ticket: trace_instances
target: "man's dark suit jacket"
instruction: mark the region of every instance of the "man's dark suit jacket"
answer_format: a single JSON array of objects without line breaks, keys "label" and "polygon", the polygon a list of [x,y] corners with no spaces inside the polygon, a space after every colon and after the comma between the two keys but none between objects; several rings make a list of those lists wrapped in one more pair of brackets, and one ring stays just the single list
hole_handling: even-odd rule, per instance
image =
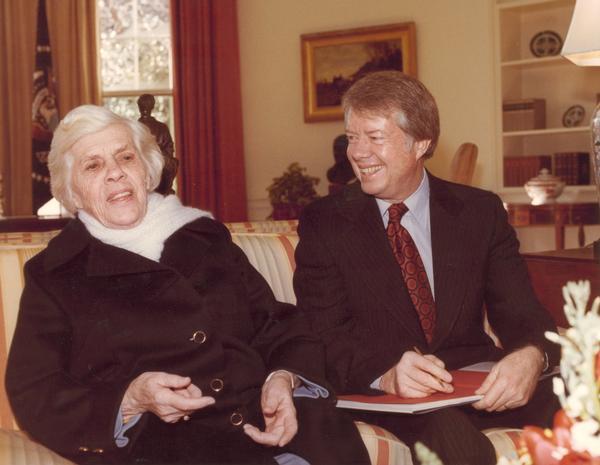
[{"label": "man's dark suit jacket", "polygon": [[[79,220],[72,221],[46,248],[25,265],[26,282],[8,363],[6,384],[13,411],[20,424],[33,438],[77,462],[107,463],[113,460],[126,464],[132,449],[143,456],[143,463],[222,463],[221,453],[254,463],[271,460],[276,450],[256,445],[242,431],[243,422],[261,426],[260,391],[268,372],[283,367],[326,386],[323,347],[295,307],[276,301],[267,283],[249,263],[242,251],[233,244],[226,227],[205,217],[183,226],[167,240],[159,263],[122,249],[108,245],[93,238]],[[190,421],[167,425],[148,412],[132,430],[130,446],[118,450],[113,437],[117,415],[125,391],[132,380],[146,371],[161,371],[190,377],[204,394],[216,397],[216,405],[194,412]],[[346,431],[331,442],[322,432],[324,421],[335,432],[340,419],[332,398],[320,402],[295,400],[300,415],[299,432],[294,441],[312,463],[329,463],[319,455],[333,448],[343,449],[368,460],[356,428],[348,418]]]},{"label": "man's dark suit jacket", "polygon": [[[430,221],[437,320],[432,342],[428,346],[406,289],[400,269],[393,256],[375,198],[362,192],[359,183],[354,183],[338,194],[320,199],[304,209],[299,226],[300,241],[296,251],[297,266],[294,282],[299,308],[309,316],[312,326],[326,343],[328,378],[340,392],[367,392],[371,383],[398,362],[404,352],[416,347],[440,357],[450,370],[483,360],[496,360],[507,352],[531,343],[538,346],[549,355],[550,363],[558,362],[559,348],[545,339],[544,331],[556,329],[551,318],[533,294],[525,264],[518,252],[519,244],[499,197],[487,191],[447,182],[428,174],[430,183]],[[484,331],[484,305],[491,325],[503,344],[504,351],[498,349]]]}]

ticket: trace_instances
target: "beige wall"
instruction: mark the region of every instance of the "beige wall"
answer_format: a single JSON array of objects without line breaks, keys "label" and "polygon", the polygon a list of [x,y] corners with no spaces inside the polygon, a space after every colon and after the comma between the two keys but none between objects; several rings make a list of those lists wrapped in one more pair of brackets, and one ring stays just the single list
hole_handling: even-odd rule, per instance
[{"label": "beige wall", "polygon": [[494,121],[493,6],[490,0],[238,0],[238,7],[241,59],[244,135],[249,211],[251,219],[262,219],[270,212],[265,187],[294,160],[308,168],[309,174],[321,177],[320,194],[327,191],[326,169],[334,163],[331,146],[335,136],[344,132],[342,121],[304,124],[303,117],[300,40],[300,34],[409,21],[416,23],[418,75],[436,97],[440,110],[442,133],[436,154],[427,164],[434,175],[447,176],[451,157],[460,143],[471,140],[479,146],[479,157],[474,184],[490,189],[495,189],[494,134]]}]

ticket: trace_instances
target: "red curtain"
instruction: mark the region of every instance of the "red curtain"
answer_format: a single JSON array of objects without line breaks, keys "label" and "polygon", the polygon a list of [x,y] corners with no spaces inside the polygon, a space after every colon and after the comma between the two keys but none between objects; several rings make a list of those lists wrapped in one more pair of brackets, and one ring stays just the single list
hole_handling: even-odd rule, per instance
[{"label": "red curtain", "polygon": [[211,211],[218,220],[225,221],[245,221],[247,217],[241,102],[239,53],[236,0],[171,0],[175,78],[174,95],[174,107],[176,126],[176,151],[180,162],[178,191],[183,203]]}]

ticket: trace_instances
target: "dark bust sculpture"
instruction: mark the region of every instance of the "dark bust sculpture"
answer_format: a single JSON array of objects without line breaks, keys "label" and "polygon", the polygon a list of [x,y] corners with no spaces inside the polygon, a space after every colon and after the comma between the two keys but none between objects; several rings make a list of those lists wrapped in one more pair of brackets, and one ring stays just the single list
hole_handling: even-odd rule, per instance
[{"label": "dark bust sculpture", "polygon": [[150,94],[143,94],[138,98],[137,102],[141,116],[138,120],[147,126],[155,137],[159,147],[165,160],[165,164],[159,186],[154,191],[164,195],[173,194],[172,183],[176,175],[178,167],[178,161],[174,156],[174,144],[168,127],[166,124],[155,119],[151,114],[155,104],[155,98]]},{"label": "dark bust sculpture", "polygon": [[343,134],[337,136],[334,140],[333,144],[334,164],[327,172],[327,177],[330,183],[329,188],[329,192],[332,193],[337,191],[350,182],[355,179],[354,173],[346,153],[348,144],[347,135]]}]

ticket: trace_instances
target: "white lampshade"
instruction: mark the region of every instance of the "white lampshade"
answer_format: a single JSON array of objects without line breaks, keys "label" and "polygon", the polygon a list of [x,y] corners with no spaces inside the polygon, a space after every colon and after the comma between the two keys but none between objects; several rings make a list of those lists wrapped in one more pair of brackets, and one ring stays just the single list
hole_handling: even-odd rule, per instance
[{"label": "white lampshade", "polygon": [[576,3],[567,36],[562,49],[561,54],[579,66],[600,66],[600,0],[577,0]]}]

